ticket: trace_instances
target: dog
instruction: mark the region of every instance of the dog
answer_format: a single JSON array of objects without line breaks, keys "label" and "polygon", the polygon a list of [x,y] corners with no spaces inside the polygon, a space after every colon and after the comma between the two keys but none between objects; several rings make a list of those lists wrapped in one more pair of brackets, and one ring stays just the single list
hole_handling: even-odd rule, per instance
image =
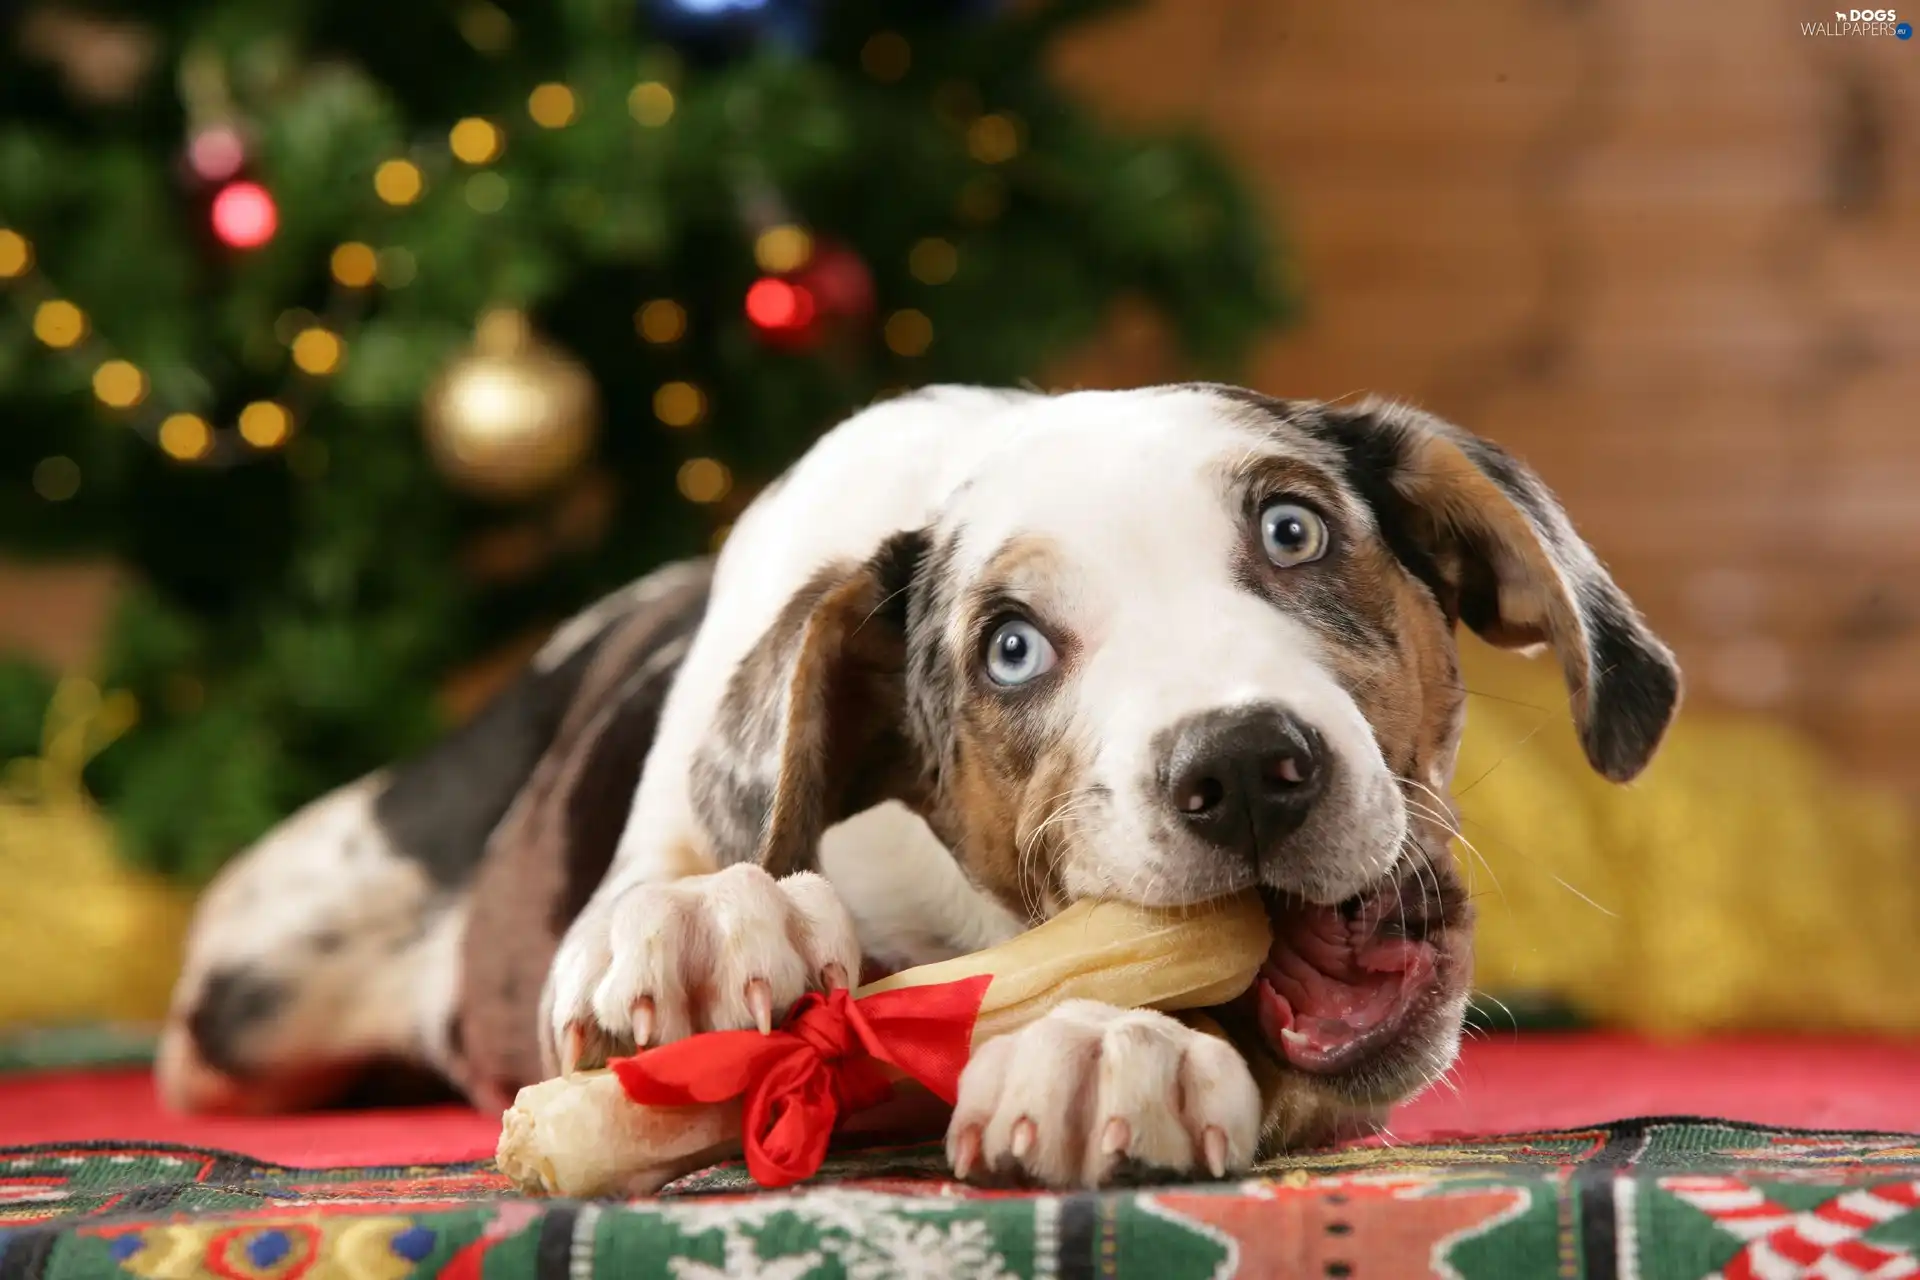
[{"label": "dog", "polygon": [[511,688],[426,755],[314,801],[230,865],[204,895],[161,1045],[159,1087],[178,1108],[256,1110],[318,1105],[382,1062],[438,1073],[482,1107],[503,1107],[520,1084],[708,1029],[770,1027],[802,993],[991,946],[1087,896],[1174,907],[1250,889],[1265,897],[1276,942],[1250,993],[1197,1019],[1075,1001],[980,1049],[966,1068],[945,1142],[957,1175],[1065,1186],[1244,1170],[1264,1152],[1363,1133],[1455,1060],[1471,978],[1472,908],[1448,847],[1457,823],[1448,792],[1465,713],[1454,631],[1558,656],[1584,752],[1598,773],[1623,783],[1643,770],[1679,706],[1679,670],[1539,480],[1497,446],[1403,404],[1290,402],[1212,383],[1060,395],[941,386],[874,405],[834,429],[749,505],[717,558],[666,566],[560,627]]}]

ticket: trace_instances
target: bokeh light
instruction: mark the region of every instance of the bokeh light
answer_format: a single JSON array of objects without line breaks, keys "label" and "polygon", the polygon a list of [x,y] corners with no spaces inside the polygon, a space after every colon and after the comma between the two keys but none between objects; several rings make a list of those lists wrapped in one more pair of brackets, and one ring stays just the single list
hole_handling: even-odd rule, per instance
[{"label": "bokeh light", "polygon": [[97,398],[107,406],[120,409],[133,407],[141,402],[147,394],[147,380],[141,370],[127,360],[115,359],[104,362],[95,372],[92,378],[92,388]]},{"label": "bokeh light", "polygon": [[688,460],[679,470],[677,480],[679,490],[689,501],[700,504],[714,503],[725,497],[732,487],[732,478],[728,469],[717,460],[702,457]]},{"label": "bokeh light", "polygon": [[653,396],[653,406],[656,417],[667,426],[681,428],[692,426],[704,416],[706,408],[706,398],[699,388],[686,381],[671,381],[658,388]]},{"label": "bokeh light", "polygon": [[261,247],[271,240],[277,229],[278,212],[270,193],[256,182],[234,182],[221,189],[212,203],[211,218],[215,234],[228,246],[242,250]]},{"label": "bokeh light", "polygon": [[195,414],[183,412],[171,415],[162,422],[159,432],[159,442],[163,451],[178,460],[189,461],[203,457],[211,450],[213,441],[212,431],[204,419]]},{"label": "bokeh light", "polygon": [[680,304],[670,299],[655,299],[648,302],[637,311],[635,320],[638,333],[647,342],[659,345],[671,344],[684,336],[687,321],[686,312]]},{"label": "bokeh light", "polygon": [[418,166],[407,160],[393,159],[382,163],[375,171],[374,182],[376,193],[383,202],[396,206],[406,206],[417,200],[424,190],[424,178]]}]

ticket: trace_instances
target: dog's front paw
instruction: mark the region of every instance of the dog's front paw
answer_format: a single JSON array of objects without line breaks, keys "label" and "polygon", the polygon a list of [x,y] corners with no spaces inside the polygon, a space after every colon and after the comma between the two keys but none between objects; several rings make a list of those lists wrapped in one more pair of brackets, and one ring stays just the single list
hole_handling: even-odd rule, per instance
[{"label": "dog's front paw", "polygon": [[806,990],[845,986],[858,977],[861,953],[852,919],[825,878],[805,872],[777,880],[756,865],[740,864],[719,872],[666,883],[637,884],[588,909],[568,932],[554,961],[548,993],[548,1045],[562,1073],[594,1062],[618,1047],[665,1044],[702,1031],[758,1027],[765,1032]]},{"label": "dog's front paw", "polygon": [[1123,1174],[1186,1174],[1204,1171],[1218,1177],[1249,1167],[1260,1132],[1260,1098],[1246,1062],[1231,1045],[1155,1011],[1122,1009],[1089,1001],[1070,1001],[1018,1032],[991,1041],[977,1050],[961,1077],[958,1101],[946,1138],[947,1155],[957,1176],[1013,1177],[1054,1187],[1105,1185]]}]

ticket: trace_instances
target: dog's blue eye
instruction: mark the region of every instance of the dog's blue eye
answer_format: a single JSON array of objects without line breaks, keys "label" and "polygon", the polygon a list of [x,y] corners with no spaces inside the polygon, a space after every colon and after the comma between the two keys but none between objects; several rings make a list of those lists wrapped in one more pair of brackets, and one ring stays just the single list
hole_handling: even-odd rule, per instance
[{"label": "dog's blue eye", "polygon": [[1016,686],[1024,684],[1052,669],[1058,659],[1052,644],[1033,624],[1022,619],[1012,619],[999,626],[992,635],[987,648],[986,663],[989,676],[994,682],[1003,686]]},{"label": "dog's blue eye", "polygon": [[1276,500],[1263,508],[1260,514],[1260,530],[1265,553],[1275,565],[1283,568],[1294,567],[1315,561],[1325,554],[1329,539],[1325,523],[1317,513],[1297,503]]}]

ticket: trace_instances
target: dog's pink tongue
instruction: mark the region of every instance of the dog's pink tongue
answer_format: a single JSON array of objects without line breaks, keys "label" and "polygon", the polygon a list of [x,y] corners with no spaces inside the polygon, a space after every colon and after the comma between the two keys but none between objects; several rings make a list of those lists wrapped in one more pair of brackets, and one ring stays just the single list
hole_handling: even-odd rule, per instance
[{"label": "dog's pink tongue", "polygon": [[1307,1070],[1334,1069],[1349,1048],[1400,1018],[1432,966],[1432,948],[1426,943],[1381,935],[1373,911],[1363,910],[1352,920],[1331,906],[1289,910],[1275,919],[1275,943],[1255,986],[1257,1015],[1268,1039],[1292,1064]]}]

